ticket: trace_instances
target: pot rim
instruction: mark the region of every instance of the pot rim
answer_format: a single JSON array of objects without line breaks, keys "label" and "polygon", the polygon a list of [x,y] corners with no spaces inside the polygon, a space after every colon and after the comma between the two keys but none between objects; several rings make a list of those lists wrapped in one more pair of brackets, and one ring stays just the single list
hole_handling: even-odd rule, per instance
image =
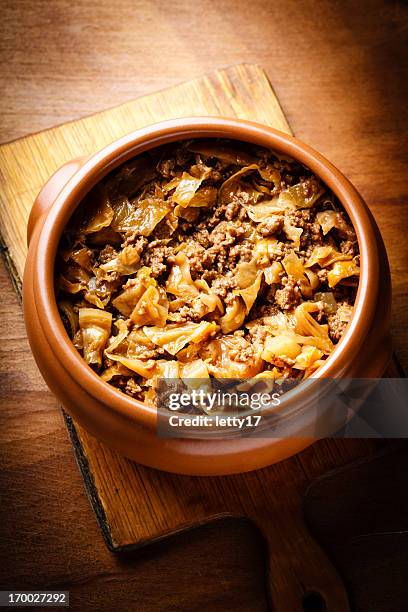
[{"label": "pot rim", "polygon": [[[88,159],[66,184],[54,201],[48,212],[38,237],[36,272],[38,276],[34,285],[34,295],[38,316],[46,339],[54,355],[58,356],[67,372],[98,401],[103,403],[105,407],[151,429],[156,425],[157,409],[142,402],[129,397],[104,381],[87,365],[75,348],[64,327],[58,309],[54,289],[54,265],[56,252],[63,229],[77,206],[88,191],[113,169],[142,152],[167,143],[194,138],[226,138],[261,145],[298,160],[319,176],[338,198],[349,215],[357,235],[360,251],[360,279],[352,318],[338,344],[323,366],[308,380],[311,385],[314,378],[336,378],[347,373],[363,345],[375,313],[379,284],[379,261],[375,233],[368,210],[360,195],[351,183],[333,164],[312,148],[294,137],[267,126],[243,120],[217,117],[193,117],[160,122],[133,132],[108,145]],[[280,410],[288,409],[307,396],[310,384],[302,384],[286,394],[281,401]]]}]

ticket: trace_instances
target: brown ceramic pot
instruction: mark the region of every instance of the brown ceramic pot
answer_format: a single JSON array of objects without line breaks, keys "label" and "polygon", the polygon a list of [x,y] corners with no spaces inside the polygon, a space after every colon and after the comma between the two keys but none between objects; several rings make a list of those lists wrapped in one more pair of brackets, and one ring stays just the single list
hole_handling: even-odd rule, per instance
[{"label": "brown ceramic pot", "polygon": [[87,365],[73,346],[61,322],[56,303],[53,278],[55,254],[62,231],[75,208],[87,192],[104,176],[120,164],[142,152],[162,144],[189,138],[225,137],[253,143],[270,148],[299,160],[320,177],[337,196],[348,213],[356,230],[361,254],[361,277],[352,320],[338,345],[323,367],[317,372],[316,377],[381,377],[391,354],[389,323],[391,295],[389,269],[382,239],[371,214],[354,187],[334,166],[318,153],[296,139],[268,127],[244,121],[218,118],[194,118],[175,120],[154,125],[125,136],[91,157],[72,161],[55,173],[44,187],[33,206],[28,225],[29,248],[24,277],[24,308],[27,331],[33,354],[47,384],[73,418],[92,434],[121,453],[143,464],[168,471],[197,475],[223,474],[247,471],[266,466],[294,454],[312,442],[308,384],[302,385],[282,400],[281,410],[290,410],[296,404],[299,424],[296,435],[289,438],[188,439],[163,439],[156,435],[156,410],[127,396],[101,380]]}]

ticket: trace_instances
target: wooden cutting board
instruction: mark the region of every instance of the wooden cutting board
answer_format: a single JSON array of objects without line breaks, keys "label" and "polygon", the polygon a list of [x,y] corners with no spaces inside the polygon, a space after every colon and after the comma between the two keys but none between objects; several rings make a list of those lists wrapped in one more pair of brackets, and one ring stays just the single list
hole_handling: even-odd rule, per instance
[{"label": "wooden cutting board", "polygon": [[[280,464],[248,474],[216,478],[193,477],[170,475],[132,463],[98,442],[70,419],[65,417],[89,497],[101,526],[108,547],[114,551],[135,547],[222,516],[242,516],[253,520],[264,534],[269,546],[269,586],[274,607],[278,612],[314,609],[325,600],[328,610],[343,612],[349,608],[342,582],[330,561],[309,534],[303,523],[301,503],[304,492],[312,480],[326,471],[368,454],[385,443],[372,440],[327,440]],[[188,82],[80,120],[64,125],[0,146],[0,227],[5,253],[16,287],[20,289],[26,253],[26,225],[32,202],[43,184],[56,169],[71,158],[90,154],[130,131],[161,120],[183,116],[216,115],[237,117],[257,121],[290,133],[290,129],[274,92],[263,70],[255,65],[238,65]]]}]

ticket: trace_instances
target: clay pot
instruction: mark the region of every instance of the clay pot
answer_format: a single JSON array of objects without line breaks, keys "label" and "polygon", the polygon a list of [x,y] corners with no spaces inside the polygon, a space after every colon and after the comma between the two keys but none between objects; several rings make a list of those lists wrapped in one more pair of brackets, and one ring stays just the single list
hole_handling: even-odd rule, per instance
[{"label": "clay pot", "polygon": [[127,160],[148,149],[181,139],[222,137],[245,141],[273,149],[300,161],[320,177],[337,196],[348,213],[357,233],[361,256],[361,276],[352,320],[337,347],[315,376],[332,378],[345,377],[361,378],[382,376],[391,355],[389,328],[391,294],[389,268],[382,240],[372,215],[355,189],[339,170],[317,152],[294,138],[265,126],[239,120],[211,118],[193,118],[163,122],[129,134],[89,158],[71,161],[55,173],[44,187],[34,204],[28,224],[29,249],[24,276],[24,308],[27,331],[33,354],[47,384],[71,416],[93,435],[126,456],[146,465],[172,472],[197,475],[223,474],[241,472],[263,467],[292,455],[313,442],[313,414],[309,411],[310,383],[301,386],[282,400],[281,410],[296,410],[299,425],[296,434],[287,438],[187,439],[163,439],[156,435],[157,410],[127,396],[103,381],[86,364],[72,344],[60,319],[55,298],[53,280],[55,255],[61,234],[72,213],[83,197],[102,177]]}]

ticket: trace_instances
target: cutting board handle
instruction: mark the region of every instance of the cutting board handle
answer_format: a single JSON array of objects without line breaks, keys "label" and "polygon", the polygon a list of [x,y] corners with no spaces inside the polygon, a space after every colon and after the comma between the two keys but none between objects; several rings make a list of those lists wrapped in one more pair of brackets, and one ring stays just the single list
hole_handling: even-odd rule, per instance
[{"label": "cutting board handle", "polygon": [[273,611],[279,612],[350,612],[349,600],[342,580],[330,560],[310,534],[304,522],[303,516],[300,508],[295,507],[291,513],[271,513],[267,515],[267,508],[260,506],[259,511],[252,518],[265,538],[268,548],[268,586]]},{"label": "cutting board handle", "polygon": [[27,245],[29,245],[34,228],[41,217],[48,211],[63,188],[72,177],[81,167],[88,158],[85,156],[71,160],[59,168],[48,180],[42,188],[35,200],[29,216],[27,228]]}]

